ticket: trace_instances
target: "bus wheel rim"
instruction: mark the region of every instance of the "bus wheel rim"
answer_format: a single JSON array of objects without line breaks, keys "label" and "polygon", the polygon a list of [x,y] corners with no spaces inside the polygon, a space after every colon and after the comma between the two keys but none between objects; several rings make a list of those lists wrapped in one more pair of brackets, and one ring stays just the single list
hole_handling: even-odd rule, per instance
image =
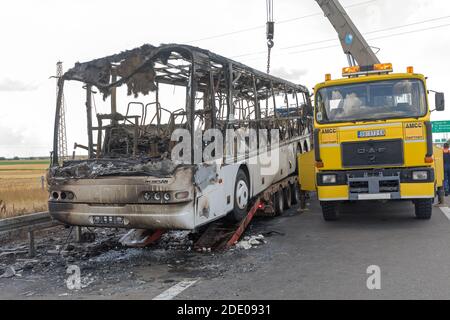
[{"label": "bus wheel rim", "polygon": [[247,185],[243,180],[240,180],[237,185],[236,192],[236,201],[239,208],[240,209],[244,209],[246,208],[248,203],[249,193]]}]

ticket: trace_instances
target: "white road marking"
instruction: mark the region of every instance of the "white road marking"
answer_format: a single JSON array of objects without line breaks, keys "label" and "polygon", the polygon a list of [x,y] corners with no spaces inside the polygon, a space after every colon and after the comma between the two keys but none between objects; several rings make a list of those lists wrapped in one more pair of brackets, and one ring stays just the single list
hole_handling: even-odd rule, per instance
[{"label": "white road marking", "polygon": [[450,208],[448,207],[440,207],[441,210],[446,217],[450,220]]},{"label": "white road marking", "polygon": [[152,299],[155,300],[171,300],[181,293],[182,292],[190,287],[200,280],[199,279],[195,279],[193,280],[185,280],[178,283],[160,294],[154,298]]}]

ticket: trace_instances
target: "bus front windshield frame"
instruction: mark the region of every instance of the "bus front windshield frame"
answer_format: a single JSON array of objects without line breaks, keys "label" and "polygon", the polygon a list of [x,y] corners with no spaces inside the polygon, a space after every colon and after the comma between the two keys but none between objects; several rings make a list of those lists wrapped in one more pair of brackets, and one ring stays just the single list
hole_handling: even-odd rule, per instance
[{"label": "bus front windshield frame", "polygon": [[316,120],[319,124],[326,124],[348,122],[373,121],[394,119],[411,118],[419,118],[425,116],[428,110],[424,83],[418,79],[397,79],[395,80],[385,80],[325,87],[317,91],[316,98],[316,110],[315,114]]}]

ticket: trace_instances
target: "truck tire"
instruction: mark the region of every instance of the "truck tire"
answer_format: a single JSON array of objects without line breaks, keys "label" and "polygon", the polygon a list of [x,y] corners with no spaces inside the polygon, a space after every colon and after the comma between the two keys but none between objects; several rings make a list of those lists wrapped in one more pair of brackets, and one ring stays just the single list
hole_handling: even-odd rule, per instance
[{"label": "truck tire", "polygon": [[338,219],[338,215],[337,204],[336,202],[321,202],[322,211],[323,217],[325,221],[335,221]]},{"label": "truck tire", "polygon": [[424,220],[428,220],[430,219],[432,215],[433,201],[432,199],[419,199],[414,202],[415,206],[415,214],[417,218],[417,219]]},{"label": "truck tire", "polygon": [[287,210],[291,208],[292,206],[292,193],[290,185],[286,186],[288,187],[283,188],[284,204],[284,209]]},{"label": "truck tire", "polygon": [[232,221],[237,222],[241,221],[248,213],[248,205],[250,201],[250,190],[249,186],[248,177],[242,169],[239,169],[236,178],[234,193],[234,208],[232,212],[227,216],[228,220]]},{"label": "truck tire", "polygon": [[280,216],[283,213],[284,209],[284,198],[283,189],[281,188],[276,192],[274,193],[273,198],[274,215],[276,216]]}]

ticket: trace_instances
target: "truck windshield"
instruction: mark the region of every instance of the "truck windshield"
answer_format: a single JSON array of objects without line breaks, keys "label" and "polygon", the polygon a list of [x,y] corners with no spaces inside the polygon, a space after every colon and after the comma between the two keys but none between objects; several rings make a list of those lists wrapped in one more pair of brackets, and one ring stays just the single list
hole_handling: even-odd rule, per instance
[{"label": "truck windshield", "polygon": [[421,117],[427,114],[427,109],[424,86],[422,81],[414,79],[403,80],[398,80],[380,81],[321,88],[316,95],[316,119],[318,123],[324,124],[328,123],[382,120],[397,118]]}]

